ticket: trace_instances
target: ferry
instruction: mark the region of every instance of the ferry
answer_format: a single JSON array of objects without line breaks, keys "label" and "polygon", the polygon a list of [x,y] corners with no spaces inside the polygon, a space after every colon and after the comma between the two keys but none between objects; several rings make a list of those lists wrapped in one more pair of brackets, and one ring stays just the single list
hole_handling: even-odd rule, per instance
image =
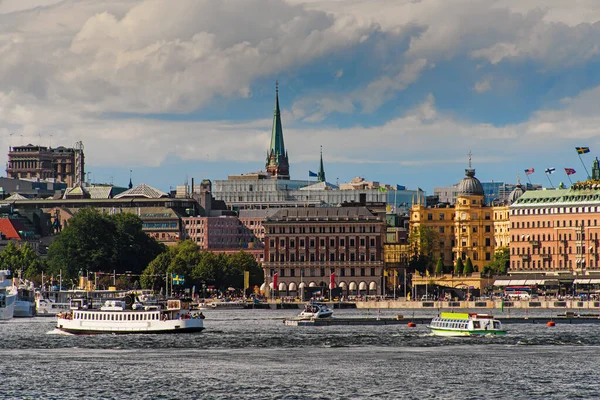
[{"label": "ferry", "polygon": [[326,305],[321,303],[313,302],[306,304],[304,310],[299,314],[299,318],[303,319],[324,318],[328,318],[332,317],[333,310]]},{"label": "ferry", "polygon": [[507,332],[503,330],[501,322],[488,314],[466,313],[442,312],[440,316],[433,318],[430,324],[427,328],[430,329],[433,335],[442,336],[458,337],[481,336],[488,336],[505,335]]},{"label": "ferry", "polygon": [[135,296],[127,295],[125,301],[115,300],[108,300],[100,309],[94,309],[90,300],[86,298],[79,298],[70,300],[70,311],[58,314],[56,329],[61,331],[74,334],[89,334],[110,333],[114,334],[167,333],[201,332],[204,328],[203,323],[204,317],[202,313],[190,312],[188,303],[181,300],[167,300],[166,309],[156,305],[148,306],[136,301]]}]

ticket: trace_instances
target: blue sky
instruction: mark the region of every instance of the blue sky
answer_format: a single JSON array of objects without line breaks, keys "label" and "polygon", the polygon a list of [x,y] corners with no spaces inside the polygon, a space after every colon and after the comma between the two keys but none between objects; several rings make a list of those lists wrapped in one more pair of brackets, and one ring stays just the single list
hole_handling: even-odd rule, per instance
[{"label": "blue sky", "polygon": [[0,5],[0,57],[0,140],[4,146],[34,143],[71,146],[80,139],[85,145],[86,167],[93,181],[127,185],[131,169],[134,183],[146,183],[166,191],[189,179],[225,179],[227,175],[263,170],[273,114],[275,81],[279,80],[284,136],[290,159],[292,178],[303,179],[318,167],[319,149],[322,144],[327,180],[343,182],[358,177],[432,191],[434,187],[451,185],[462,179],[470,150],[480,180],[515,182],[518,174],[525,181],[524,168],[536,168],[531,181],[549,185],[543,169],[554,166],[553,184],[567,180],[563,167],[576,168],[575,180],[586,177],[574,146],[589,146],[592,152],[582,157],[588,168],[600,148],[598,141],[600,86],[600,11],[596,1],[522,0],[477,1],[473,0],[242,0],[157,2],[142,0],[85,1],[75,0],[1,0]]}]

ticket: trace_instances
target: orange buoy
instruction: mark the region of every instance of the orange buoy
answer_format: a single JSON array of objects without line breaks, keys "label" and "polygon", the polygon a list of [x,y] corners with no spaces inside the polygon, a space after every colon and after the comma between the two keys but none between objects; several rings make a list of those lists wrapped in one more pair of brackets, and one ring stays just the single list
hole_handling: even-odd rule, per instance
[{"label": "orange buoy", "polygon": [[556,325],[554,321],[549,321],[548,323],[547,321],[547,326],[550,327],[554,327]]},{"label": "orange buoy", "polygon": [[412,328],[416,327],[416,323],[415,323],[411,321],[412,322],[410,322],[406,325],[410,328]]}]

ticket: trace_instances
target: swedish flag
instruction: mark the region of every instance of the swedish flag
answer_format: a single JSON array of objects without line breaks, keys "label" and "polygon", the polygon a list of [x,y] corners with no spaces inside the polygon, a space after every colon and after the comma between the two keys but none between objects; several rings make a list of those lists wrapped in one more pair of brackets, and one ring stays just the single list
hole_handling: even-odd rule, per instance
[{"label": "swedish flag", "polygon": [[173,285],[184,285],[185,281],[184,277],[176,274],[172,274],[172,279]]},{"label": "swedish flag", "polygon": [[576,150],[578,154],[585,154],[590,152],[590,148],[588,147],[576,147]]}]

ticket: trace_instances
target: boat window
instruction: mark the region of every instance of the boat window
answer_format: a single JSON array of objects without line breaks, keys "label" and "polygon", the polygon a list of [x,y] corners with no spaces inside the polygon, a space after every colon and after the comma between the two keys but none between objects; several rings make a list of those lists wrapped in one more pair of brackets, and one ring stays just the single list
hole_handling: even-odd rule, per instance
[{"label": "boat window", "polygon": [[493,323],[494,329],[500,329],[500,325],[498,321],[494,321]]},{"label": "boat window", "polygon": [[480,322],[478,321],[473,321],[473,325],[474,329],[480,329]]},{"label": "boat window", "polygon": [[115,314],[111,315],[111,320],[114,320],[114,315]]}]

